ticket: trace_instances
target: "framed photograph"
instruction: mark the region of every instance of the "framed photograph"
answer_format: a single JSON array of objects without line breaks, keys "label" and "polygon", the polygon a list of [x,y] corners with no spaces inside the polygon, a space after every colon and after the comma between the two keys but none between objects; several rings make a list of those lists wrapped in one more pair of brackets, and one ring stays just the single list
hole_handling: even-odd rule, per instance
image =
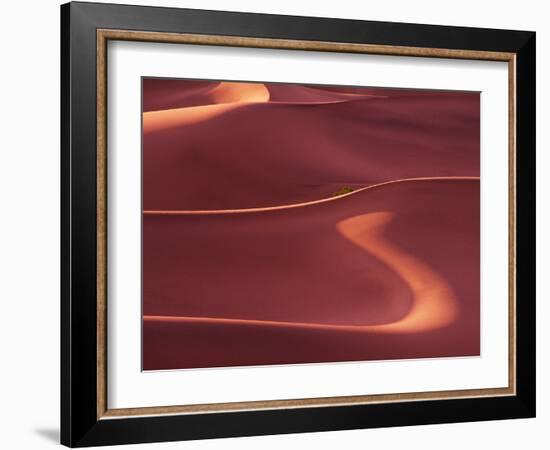
[{"label": "framed photograph", "polygon": [[535,416],[535,32],[69,2],[61,7],[62,155],[61,441],[70,447],[531,417]]}]

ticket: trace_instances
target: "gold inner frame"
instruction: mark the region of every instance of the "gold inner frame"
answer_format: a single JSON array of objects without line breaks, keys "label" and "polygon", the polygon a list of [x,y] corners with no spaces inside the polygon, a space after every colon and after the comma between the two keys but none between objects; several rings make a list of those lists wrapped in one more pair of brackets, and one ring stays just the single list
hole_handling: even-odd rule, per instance
[{"label": "gold inner frame", "polygon": [[[229,36],[150,32],[107,29],[97,29],[97,60],[97,356],[97,419],[110,419],[132,416],[144,416],[225,412],[251,410],[280,409],[429,400],[438,400],[481,397],[512,396],[516,394],[516,265],[516,178],[515,163],[516,155],[515,140],[516,118],[516,53],[365,44],[257,38]],[[261,48],[374,54],[404,56],[500,61],[508,63],[509,83],[509,278],[509,298],[508,387],[496,388],[347,396],[202,404],[109,409],[107,402],[107,231],[107,46],[108,40],[113,40]]]}]

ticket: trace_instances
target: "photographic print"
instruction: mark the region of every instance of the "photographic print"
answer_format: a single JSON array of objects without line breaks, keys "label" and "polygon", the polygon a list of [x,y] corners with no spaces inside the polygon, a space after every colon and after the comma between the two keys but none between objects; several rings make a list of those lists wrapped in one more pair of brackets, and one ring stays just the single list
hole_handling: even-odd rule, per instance
[{"label": "photographic print", "polygon": [[536,416],[535,287],[536,32],[495,29],[75,2],[61,6],[61,121],[60,440],[66,446],[79,447],[527,418]]},{"label": "photographic print", "polygon": [[480,93],[473,92],[259,82],[142,78],[142,370],[156,370],[474,356],[480,356]]}]

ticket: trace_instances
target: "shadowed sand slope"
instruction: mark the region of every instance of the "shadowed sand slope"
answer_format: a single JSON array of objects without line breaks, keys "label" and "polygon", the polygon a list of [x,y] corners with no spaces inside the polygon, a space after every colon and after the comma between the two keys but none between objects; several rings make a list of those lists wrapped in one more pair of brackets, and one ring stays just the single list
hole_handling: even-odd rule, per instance
[{"label": "shadowed sand slope", "polygon": [[431,176],[479,176],[479,94],[418,93],[397,90],[367,91],[363,94],[302,86],[246,83],[239,93],[231,83],[198,84],[180,94],[181,100],[175,100],[162,111],[156,109],[164,100],[162,95],[147,94],[144,103],[148,108],[143,116],[143,195],[144,209],[216,209],[260,207],[302,202],[329,196],[345,187],[356,188],[396,179]]},{"label": "shadowed sand slope", "polygon": [[450,356],[479,354],[479,181],[474,179],[433,179],[400,181],[373,187],[328,201],[291,208],[233,213],[215,212],[200,214],[145,214],[143,221],[143,355],[145,370],[179,368]]},{"label": "shadowed sand slope", "polygon": [[374,97],[376,98],[385,97],[379,93],[362,91],[360,92],[349,92],[334,90],[328,90],[314,86],[310,86],[291,84],[286,84],[266,83],[266,87],[269,92],[271,102],[313,103],[320,103],[337,102],[355,99]]}]

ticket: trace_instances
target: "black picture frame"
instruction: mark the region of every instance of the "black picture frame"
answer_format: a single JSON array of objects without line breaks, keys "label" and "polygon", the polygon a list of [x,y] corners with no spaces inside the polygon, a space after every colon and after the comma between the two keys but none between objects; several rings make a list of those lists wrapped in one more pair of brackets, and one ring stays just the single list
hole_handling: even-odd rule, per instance
[{"label": "black picture frame", "polygon": [[[334,19],[72,2],[61,7],[61,443],[72,447],[320,431],[535,417],[535,100],[535,32]],[[509,396],[346,405],[283,409],[147,416],[110,419],[98,417],[97,274],[97,139],[96,135],[97,111],[96,58],[98,29],[128,30],[298,40],[515,53],[516,57],[516,125],[515,129],[516,165],[516,394]]]}]

